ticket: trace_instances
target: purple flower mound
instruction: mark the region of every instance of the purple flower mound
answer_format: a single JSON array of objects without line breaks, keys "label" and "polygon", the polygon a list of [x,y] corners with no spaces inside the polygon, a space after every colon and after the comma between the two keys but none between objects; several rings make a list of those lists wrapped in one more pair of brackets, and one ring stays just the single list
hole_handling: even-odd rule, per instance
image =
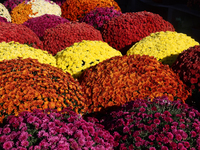
[{"label": "purple flower mound", "polygon": [[103,129],[103,125],[96,124],[83,120],[81,116],[76,114],[71,109],[67,108],[59,112],[55,110],[46,110],[44,111],[35,109],[33,112],[23,112],[16,116],[11,115],[7,117],[7,120],[4,120],[4,124],[2,128],[0,128],[0,149],[5,149],[7,150],[12,148],[16,149],[25,150],[25,149],[32,150],[65,150],[101,150],[99,149],[108,150],[112,150],[113,148],[114,138],[107,130]]},{"label": "purple flower mound", "polygon": [[29,0],[5,0],[3,4],[8,10],[10,13],[12,9],[16,7],[16,6],[24,1],[27,3]]},{"label": "purple flower mound", "polygon": [[100,30],[104,23],[105,23],[111,19],[111,18],[119,16],[123,13],[122,12],[114,9],[114,7],[109,7],[101,8],[101,7],[91,11],[84,16],[84,17],[79,20],[79,22],[84,22],[95,27],[95,28]]},{"label": "purple flower mound", "polygon": [[44,14],[46,15],[43,15],[39,17],[32,18],[22,24],[28,27],[35,32],[38,37],[42,40],[42,39],[44,35],[45,30],[50,28],[55,27],[59,24],[64,23],[70,22],[70,21],[66,19],[59,16],[48,14]]},{"label": "purple flower mound", "polygon": [[[151,101],[147,99],[148,100],[137,99],[139,100],[129,102],[114,110],[108,113],[106,117],[100,119],[102,124],[114,136],[116,143],[119,143],[118,147],[116,147],[116,150],[131,150],[135,149],[150,150],[170,150],[174,149],[191,150],[200,149],[200,113],[195,109],[179,101],[169,101],[167,97],[162,97],[160,98],[156,98]],[[93,120],[91,118],[87,120]]]},{"label": "purple flower mound", "polygon": [[6,18],[0,16],[0,22],[4,22],[8,23]]}]

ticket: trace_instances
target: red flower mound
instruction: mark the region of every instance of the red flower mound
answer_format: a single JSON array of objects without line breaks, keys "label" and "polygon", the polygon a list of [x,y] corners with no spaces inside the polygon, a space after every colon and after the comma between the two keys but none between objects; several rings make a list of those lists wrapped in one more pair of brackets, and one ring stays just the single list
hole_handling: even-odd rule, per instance
[{"label": "red flower mound", "polygon": [[101,31],[103,39],[106,42],[111,46],[116,49],[121,51],[123,55],[127,53],[126,52],[131,46],[145,37],[150,35],[152,33],[163,31],[175,31],[175,30],[172,24],[167,21],[164,20],[160,15],[149,12],[143,11],[141,12],[137,12],[125,13],[117,17],[115,17],[110,20],[102,26],[102,30]]},{"label": "red flower mound", "polygon": [[86,101],[86,104],[89,108],[89,112],[97,112],[102,110],[105,108],[113,106],[118,106],[126,102],[134,100],[138,98],[152,98],[162,96],[166,96],[172,101],[177,100],[184,101],[188,98],[189,92],[186,86],[180,79],[178,75],[176,75],[168,65],[164,65],[153,57],[146,55],[132,55],[128,56],[119,56],[113,57],[102,62],[85,70],[79,79],[81,85],[88,98]]},{"label": "red flower mound", "polygon": [[200,91],[200,45],[192,47],[191,47],[180,54],[179,55],[174,63],[173,62],[172,68],[175,73],[179,73],[178,74],[185,84],[189,87],[193,94],[192,93],[193,97],[192,102],[194,106],[199,107],[200,105],[199,99]]},{"label": "red flower mound", "polygon": [[22,25],[11,23],[0,22],[0,42],[4,42],[2,41],[8,42],[12,41],[19,42],[21,44],[28,44],[30,46],[35,47],[33,48],[43,49],[43,45],[42,41],[40,41],[39,37],[29,28],[23,25]]},{"label": "red flower mound", "polygon": [[44,49],[53,55],[54,55],[58,54],[56,53],[72,45],[77,42],[81,42],[83,40],[92,40],[103,41],[102,36],[99,30],[95,29],[94,27],[83,22],[84,23],[73,22],[69,22],[71,23],[66,23],[57,25],[56,27],[52,28],[46,30],[44,35],[43,38]]}]

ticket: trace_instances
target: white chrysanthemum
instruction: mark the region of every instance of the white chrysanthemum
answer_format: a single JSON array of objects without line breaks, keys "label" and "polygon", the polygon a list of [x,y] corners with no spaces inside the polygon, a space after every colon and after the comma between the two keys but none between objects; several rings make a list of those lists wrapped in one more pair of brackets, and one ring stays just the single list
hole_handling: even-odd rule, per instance
[{"label": "white chrysanthemum", "polygon": [[2,4],[0,2],[0,16],[6,18],[8,22],[11,22],[11,17],[9,12],[6,7]]},{"label": "white chrysanthemum", "polygon": [[61,10],[60,6],[53,2],[53,1],[37,0],[32,0],[28,2],[27,3],[27,4],[31,4],[32,6],[32,11],[34,15],[30,15],[28,16],[35,18],[33,17],[38,17],[43,15],[46,14],[50,14],[54,15],[61,16]]}]

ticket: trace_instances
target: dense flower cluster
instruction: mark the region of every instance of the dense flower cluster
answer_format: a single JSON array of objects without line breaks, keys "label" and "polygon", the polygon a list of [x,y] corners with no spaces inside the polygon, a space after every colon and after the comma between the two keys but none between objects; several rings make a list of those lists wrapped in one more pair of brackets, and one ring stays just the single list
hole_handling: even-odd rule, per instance
[{"label": "dense flower cluster", "polygon": [[27,149],[32,150],[90,150],[112,150],[114,145],[114,138],[108,131],[104,129],[104,127],[94,123],[85,121],[80,115],[78,115],[68,108],[67,108],[62,111],[58,112],[55,110],[48,109],[43,111],[35,109],[33,112],[23,112],[18,115],[20,116],[9,116],[5,122],[5,124],[0,130],[0,145],[1,149],[7,150],[12,148],[23,150]]},{"label": "dense flower cluster", "polygon": [[0,4],[0,17],[2,17],[6,18],[8,22],[11,22],[11,17],[9,12],[5,6],[1,3]]},{"label": "dense flower cluster", "polygon": [[30,4],[26,4],[24,0],[23,2],[19,4],[11,10],[10,15],[11,13],[11,19],[12,23],[21,24],[25,22],[32,17],[28,16],[30,15],[34,15],[31,8],[32,8],[32,5]]},{"label": "dense flower cluster", "polygon": [[2,41],[8,42],[12,41],[19,42],[21,44],[27,44],[35,48],[43,49],[43,44],[38,37],[32,30],[27,27],[23,25],[13,24],[15,23],[10,23],[0,22],[0,42],[4,42]]},{"label": "dense flower cluster", "polygon": [[55,57],[56,59],[56,63],[58,68],[61,68],[64,72],[68,72],[75,78],[79,77],[84,70],[101,62],[104,60],[108,59],[115,56],[122,56],[122,54],[118,51],[111,47],[105,42],[99,41],[95,41],[83,40],[82,42],[76,43],[69,47],[57,53]]},{"label": "dense flower cluster", "polygon": [[169,31],[164,32],[162,31],[160,32],[152,33],[148,36],[144,38],[131,47],[127,52],[127,56],[128,55],[136,54],[153,56],[158,59],[157,60],[162,62],[163,64],[167,64],[171,66],[175,61],[178,55],[183,51],[189,48],[190,47],[197,45],[199,45],[200,44],[189,36],[186,35],[186,34]]},{"label": "dense flower cluster", "polygon": [[8,115],[16,115],[23,111],[31,111],[35,109],[41,109],[41,110],[49,108],[52,109],[56,109],[59,111],[66,107],[71,107],[77,113],[81,113],[87,111],[87,109],[84,103],[85,101],[85,95],[82,90],[79,84],[69,73],[64,73],[61,69],[52,66],[48,64],[42,64],[37,61],[39,60],[29,58],[27,59],[23,59],[19,59],[5,60],[0,62],[0,122]]},{"label": "dense flower cluster", "polygon": [[57,67],[56,63],[56,59],[50,54],[46,51],[40,49],[36,49],[25,44],[21,44],[17,42],[13,42],[13,41],[8,43],[4,42],[0,43],[0,61],[4,60],[8,60],[15,59],[19,57],[23,58],[24,59],[29,58],[36,59],[41,63],[49,64],[53,66]]},{"label": "dense flower cluster", "polygon": [[160,96],[168,96],[169,100],[173,101],[175,100],[179,100],[184,102],[188,97],[190,93],[186,86],[180,79],[178,75],[176,75],[168,65],[164,65],[151,56],[134,54],[136,55],[124,56],[119,56],[113,57],[102,62],[85,70],[82,74],[79,79],[81,85],[88,98],[86,103],[89,107],[89,112],[95,111],[93,112],[104,110],[104,108],[111,106],[118,106],[126,102],[134,100],[138,98],[145,98],[147,97],[152,98]]},{"label": "dense flower cluster", "polygon": [[44,0],[31,0],[27,2],[25,2],[25,1],[16,6],[11,12],[12,22],[14,23],[21,24],[27,21],[28,19],[37,17],[41,16],[45,14],[53,14],[59,16],[61,16],[61,10],[60,6],[53,2],[54,1]]},{"label": "dense flower cluster", "polygon": [[141,12],[136,12],[124,13],[121,15],[117,17],[115,17],[111,19],[106,23],[102,26],[102,31],[101,31],[103,39],[106,42],[111,46],[116,49],[121,51],[123,55],[127,53],[126,52],[131,46],[145,37],[150,35],[152,33],[163,31],[173,31],[175,30],[172,24],[167,21],[164,20],[160,15],[149,12],[143,11]]},{"label": "dense flower cluster", "polygon": [[184,83],[192,90],[193,96],[192,103],[197,107],[199,107],[200,106],[199,97],[195,98],[196,95],[199,95],[200,91],[200,65],[199,67],[200,61],[200,45],[192,47],[184,51],[178,56],[176,61],[173,63],[172,68],[174,72],[178,74]]},{"label": "dense flower cluster", "polygon": [[29,1],[27,0],[5,0],[3,3],[3,5],[7,8],[10,13],[11,11],[11,10],[19,4],[25,1]]},{"label": "dense flower cluster", "polygon": [[63,23],[69,22],[68,20],[59,16],[48,14],[44,14],[46,15],[43,15],[39,17],[32,18],[22,24],[28,27],[35,32],[38,37],[42,40],[42,38],[46,29],[54,27],[56,27],[58,24]]},{"label": "dense flower cluster", "polygon": [[70,21],[74,21],[78,20],[83,17],[92,10],[97,9],[95,8],[106,7],[114,7],[114,9],[121,11],[120,7],[118,5],[114,0],[80,0],[67,0],[62,4],[61,9],[62,13],[62,17],[63,17],[70,20]]},{"label": "dense flower cluster", "polygon": [[94,10],[93,10],[88,13],[82,18],[80,18],[79,22],[86,22],[86,23],[91,25],[95,27],[95,28],[100,30],[104,23],[110,20],[111,18],[119,16],[123,13],[122,12],[114,9],[114,7],[107,7],[103,8],[98,8]]},{"label": "dense flower cluster", "polygon": [[99,30],[95,29],[94,27],[83,22],[84,23],[73,22],[69,22],[71,23],[66,23],[57,25],[56,27],[52,28],[46,30],[44,35],[43,38],[44,49],[48,51],[50,53],[54,55],[56,55],[56,53],[72,45],[77,42],[81,42],[83,40],[92,40],[103,41],[102,36]]},{"label": "dense flower cluster", "polygon": [[151,100],[147,100],[139,99],[125,104],[121,106],[116,110],[112,111],[111,113],[107,114],[105,118],[100,121],[105,127],[108,130],[114,135],[115,141],[119,144],[116,150],[129,150],[138,149],[161,150],[193,150],[200,149],[200,114],[197,110],[190,107],[186,104],[184,104],[179,101],[175,101],[171,102],[165,97],[162,97]]},{"label": "dense flower cluster", "polygon": [[19,25],[11,23],[9,24],[4,22],[0,22],[0,34],[3,36],[0,36],[0,42],[4,42],[2,41],[8,42],[13,41],[18,42],[22,44],[27,44],[35,48],[43,48],[43,44],[37,36],[32,30],[25,26],[21,25]]},{"label": "dense flower cluster", "polygon": [[6,18],[0,16],[0,22],[8,22]]}]

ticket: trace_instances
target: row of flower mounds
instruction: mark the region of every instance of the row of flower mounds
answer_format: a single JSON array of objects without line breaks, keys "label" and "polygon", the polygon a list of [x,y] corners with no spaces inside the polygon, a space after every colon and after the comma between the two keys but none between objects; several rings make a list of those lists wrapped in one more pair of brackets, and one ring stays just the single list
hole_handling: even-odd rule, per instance
[{"label": "row of flower mounds", "polygon": [[152,100],[144,99],[138,99],[134,101],[126,103],[118,107],[113,110],[107,111],[106,116],[101,116],[97,118],[79,115],[74,112],[70,108],[66,108],[59,112],[54,109],[50,109],[40,110],[36,109],[31,112],[25,111],[18,114],[18,116],[12,115],[5,118],[3,124],[0,125],[0,132],[2,136],[0,138],[0,147],[6,150],[11,148],[15,150],[19,148],[32,150],[39,149],[46,149],[51,150],[55,149],[62,150],[87,150],[91,149],[103,150],[101,149],[117,150],[121,149],[126,150],[132,150],[136,148],[154,150],[158,149],[162,150],[177,149],[188,150],[186,149],[195,150],[200,148],[200,122],[199,120],[200,114],[197,110],[193,109],[186,104],[184,104],[179,101],[169,101],[167,97],[160,97]]}]

